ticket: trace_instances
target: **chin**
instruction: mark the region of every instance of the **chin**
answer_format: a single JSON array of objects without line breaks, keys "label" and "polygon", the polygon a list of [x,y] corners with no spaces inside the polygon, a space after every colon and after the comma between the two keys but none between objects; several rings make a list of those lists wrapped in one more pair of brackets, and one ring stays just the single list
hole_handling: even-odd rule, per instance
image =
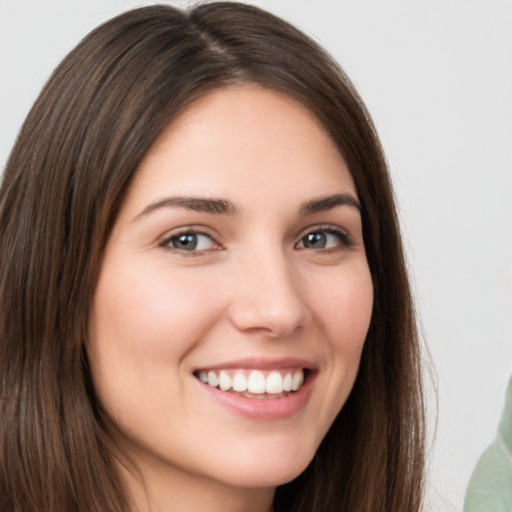
[{"label": "chin", "polygon": [[277,450],[270,450],[274,454],[263,457],[259,456],[256,458],[242,456],[232,451],[234,458],[231,465],[227,460],[224,468],[216,467],[222,472],[226,482],[235,487],[248,487],[252,488],[275,487],[288,483],[295,479],[307,468],[315,453],[301,454],[300,450],[292,450],[288,456]]}]

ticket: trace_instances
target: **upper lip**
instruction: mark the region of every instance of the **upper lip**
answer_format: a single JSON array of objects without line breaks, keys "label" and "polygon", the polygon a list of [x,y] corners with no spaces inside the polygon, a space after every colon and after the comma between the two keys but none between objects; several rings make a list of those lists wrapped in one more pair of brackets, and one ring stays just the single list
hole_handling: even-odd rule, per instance
[{"label": "upper lip", "polygon": [[311,361],[306,359],[293,357],[291,358],[278,358],[274,359],[264,358],[246,358],[211,364],[196,368],[195,371],[208,370],[235,369],[252,369],[261,370],[284,369],[294,369],[301,368],[311,370],[315,369],[316,365]]}]

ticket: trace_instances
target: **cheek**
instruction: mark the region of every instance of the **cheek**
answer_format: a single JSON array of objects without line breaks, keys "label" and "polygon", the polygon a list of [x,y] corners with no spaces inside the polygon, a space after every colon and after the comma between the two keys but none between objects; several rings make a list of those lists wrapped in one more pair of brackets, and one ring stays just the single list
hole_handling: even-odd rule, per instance
[{"label": "cheek", "polygon": [[366,261],[358,261],[338,268],[316,277],[315,284],[308,287],[308,293],[311,299],[310,305],[314,310],[314,315],[324,343],[325,357],[323,368],[318,377],[319,387],[322,397],[318,401],[319,406],[314,415],[315,421],[318,425],[322,425],[318,432],[317,444],[319,444],[341,410],[351,391],[358,373],[361,355],[372,315],[373,303],[373,286],[371,276]]},{"label": "cheek", "polygon": [[150,415],[160,408],[162,403],[174,404],[178,411],[180,406],[178,389],[182,389],[183,380],[188,376],[187,369],[183,363],[187,355],[199,342],[219,316],[219,307],[214,299],[211,281],[193,278],[185,272],[173,272],[151,269],[150,265],[138,265],[136,271],[132,266],[105,266],[97,286],[91,319],[91,333],[87,348],[94,385],[99,398],[109,413],[120,421],[126,415],[136,414],[135,404]]},{"label": "cheek", "polygon": [[328,346],[330,361],[326,375],[327,379],[326,387],[329,391],[325,394],[325,406],[328,411],[328,419],[326,423],[330,425],[345,402],[353,386],[359,369],[360,359],[372,315],[373,305],[373,286],[371,276],[366,261],[359,261],[352,265],[348,265],[342,268],[320,287],[316,288],[317,292],[315,299],[316,315]]},{"label": "cheek", "polygon": [[211,299],[215,289],[208,285],[209,281],[189,272],[166,272],[162,269],[152,270],[150,266],[138,265],[135,273],[126,268],[106,269],[104,275],[109,277],[100,278],[96,291],[92,321],[94,337],[98,342],[116,345],[138,357],[147,357],[152,354],[157,357],[163,353],[186,351],[188,345],[200,337],[201,329],[206,327],[216,316],[216,301]]},{"label": "cheek", "polygon": [[348,356],[353,355],[359,358],[367,333],[371,318],[373,306],[373,286],[370,271],[365,263],[345,271],[326,282],[321,292],[317,290],[315,300],[315,310],[334,352],[339,352]]}]

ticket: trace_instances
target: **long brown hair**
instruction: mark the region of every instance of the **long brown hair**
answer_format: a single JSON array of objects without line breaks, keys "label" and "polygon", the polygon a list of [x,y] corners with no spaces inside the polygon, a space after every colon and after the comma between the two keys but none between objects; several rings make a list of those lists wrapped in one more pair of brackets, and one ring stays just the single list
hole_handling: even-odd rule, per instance
[{"label": "long brown hair", "polygon": [[307,470],[294,481],[277,489],[275,501],[278,509],[306,512],[345,511],[386,512],[418,512],[422,501],[424,453],[424,415],[420,369],[420,349],[392,191],[383,152],[367,110],[344,72],[317,44],[286,22],[257,8],[230,2],[203,4],[185,11],[161,4],[124,13],[94,30],[59,64],[27,117],[7,164],[0,193],[0,509],[4,512],[124,512],[131,510],[115,468],[116,453],[92,386],[84,350],[90,309],[103,249],[123,198],[140,161],[164,128],[186,105],[215,88],[238,83],[254,83],[287,93],[307,106],[325,126],[349,166],[361,202],[365,246],[374,286],[374,310],[354,389]]}]

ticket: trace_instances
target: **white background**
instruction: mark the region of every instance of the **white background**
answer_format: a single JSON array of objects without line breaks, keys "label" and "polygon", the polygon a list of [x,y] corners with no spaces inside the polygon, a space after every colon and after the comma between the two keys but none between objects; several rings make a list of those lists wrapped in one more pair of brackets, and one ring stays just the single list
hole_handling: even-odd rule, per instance
[{"label": "white background", "polygon": [[[466,484],[481,451],[492,441],[502,408],[506,382],[512,370],[511,288],[512,236],[512,2],[508,0],[273,0],[251,1],[284,17],[315,37],[334,54],[356,84],[371,110],[384,143],[395,184],[423,332],[431,351],[437,375],[439,404],[436,437],[431,456],[430,494],[432,511],[461,511]],[[129,8],[150,3],[133,0],[0,0],[0,170],[4,164],[24,116],[53,68],[84,35],[102,21]],[[431,424],[435,423],[434,410],[431,406]]]}]

